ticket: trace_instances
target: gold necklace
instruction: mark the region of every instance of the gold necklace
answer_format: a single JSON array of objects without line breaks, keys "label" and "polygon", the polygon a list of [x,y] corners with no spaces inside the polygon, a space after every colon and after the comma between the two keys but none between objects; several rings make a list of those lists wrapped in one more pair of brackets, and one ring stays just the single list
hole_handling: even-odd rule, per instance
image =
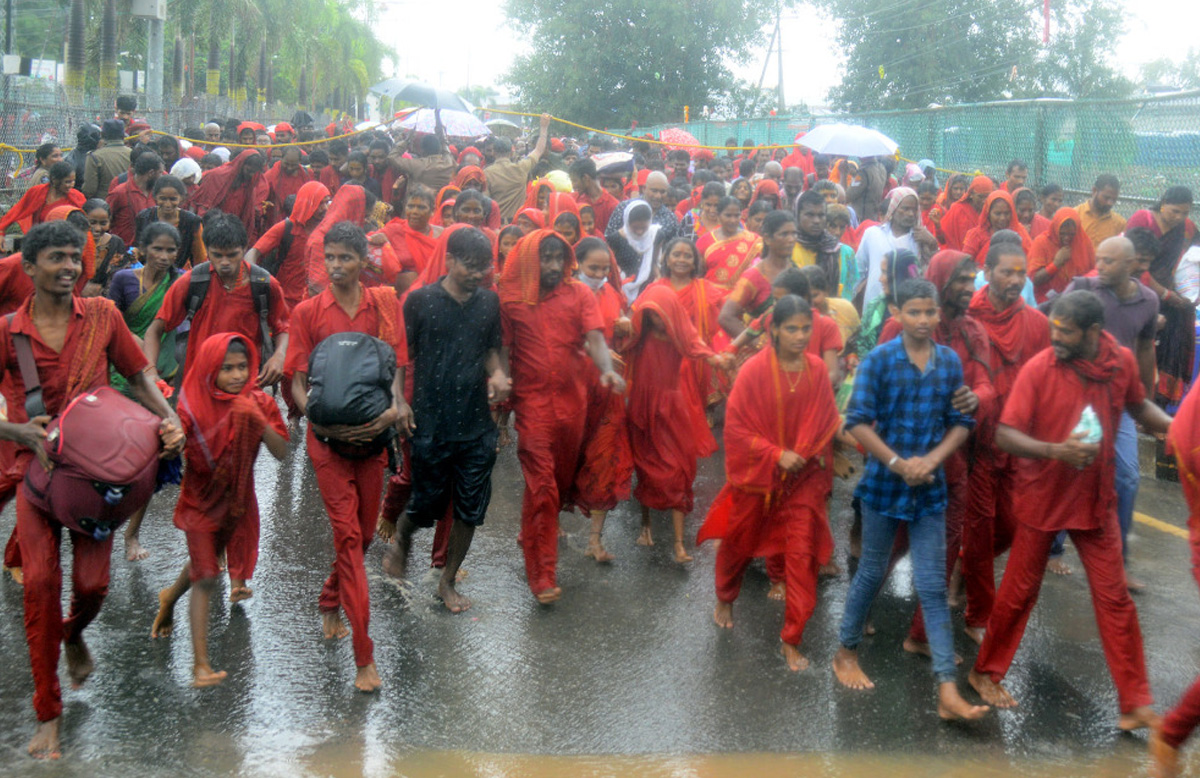
[{"label": "gold necklace", "polygon": [[785,369],[783,370],[785,377],[789,385],[789,392],[794,394],[804,376],[804,371],[802,367],[796,372],[798,375],[794,383],[791,379],[791,371]]}]

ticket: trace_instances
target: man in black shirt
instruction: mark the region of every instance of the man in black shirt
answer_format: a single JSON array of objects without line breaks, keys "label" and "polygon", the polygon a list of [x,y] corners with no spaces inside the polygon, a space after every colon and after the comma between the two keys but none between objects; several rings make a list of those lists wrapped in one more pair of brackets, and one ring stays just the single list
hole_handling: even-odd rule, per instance
[{"label": "man in black shirt", "polygon": [[478,288],[493,266],[490,240],[476,228],[460,228],[447,238],[446,273],[438,282],[411,292],[405,302],[404,313],[414,384],[412,404],[415,426],[411,443],[413,492],[406,515],[400,523],[396,545],[389,551],[383,567],[393,577],[404,578],[413,535],[418,528],[433,526],[452,502],[454,515],[446,563],[439,585],[439,595],[449,610],[458,613],[470,607],[470,601],[455,590],[456,575],[471,543],[475,529],[483,522],[491,496],[490,474],[496,459],[497,428],[488,406],[507,398],[512,383],[501,353],[501,328],[498,296],[494,291]]}]

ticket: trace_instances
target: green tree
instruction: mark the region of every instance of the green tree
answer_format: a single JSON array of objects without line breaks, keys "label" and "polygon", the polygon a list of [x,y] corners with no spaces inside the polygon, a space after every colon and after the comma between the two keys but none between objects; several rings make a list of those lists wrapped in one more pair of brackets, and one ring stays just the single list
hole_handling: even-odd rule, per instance
[{"label": "green tree", "polygon": [[838,45],[848,54],[841,83],[830,91],[830,100],[840,107],[855,111],[925,107],[934,103],[940,104],[985,101],[1010,97],[1020,86],[1020,73],[1035,63],[1038,40],[1033,6],[1042,7],[1038,0],[815,0],[818,6],[839,20]]},{"label": "green tree", "polygon": [[779,3],[774,0],[715,0],[711,2],[646,2],[642,0],[505,0],[509,22],[531,42],[532,53],[518,57],[504,82],[512,86],[519,105],[532,112],[545,111],[583,123],[602,127],[629,126],[634,119],[643,125],[682,119],[684,105],[691,106],[694,116],[703,104],[713,105],[734,83],[726,62],[744,57],[753,43],[761,40],[761,26],[773,18]]},{"label": "green tree", "polygon": [[457,90],[456,94],[465,99],[476,107],[483,108],[493,105],[499,94],[496,89],[489,86],[483,86],[477,85],[475,86],[463,87]]},{"label": "green tree", "polygon": [[1053,4],[1053,21],[1050,43],[1040,54],[1033,73],[1032,91],[1035,95],[1077,98],[1117,98],[1131,96],[1135,84],[1109,65],[1125,31],[1124,8],[1115,0],[1068,0]]},{"label": "green tree", "polygon": [[1167,58],[1158,59],[1144,65],[1141,71],[1141,77],[1147,86],[1160,86],[1173,87],[1177,89],[1193,89],[1200,88],[1200,50],[1192,48],[1188,50],[1187,54],[1183,61],[1177,61]]}]

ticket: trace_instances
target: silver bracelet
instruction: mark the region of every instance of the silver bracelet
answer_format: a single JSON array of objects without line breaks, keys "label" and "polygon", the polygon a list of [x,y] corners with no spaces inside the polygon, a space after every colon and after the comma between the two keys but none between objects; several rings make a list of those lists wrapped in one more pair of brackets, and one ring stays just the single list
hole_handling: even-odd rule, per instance
[{"label": "silver bracelet", "polygon": [[899,460],[899,455],[894,455],[887,463],[886,467],[890,470],[895,463]]}]

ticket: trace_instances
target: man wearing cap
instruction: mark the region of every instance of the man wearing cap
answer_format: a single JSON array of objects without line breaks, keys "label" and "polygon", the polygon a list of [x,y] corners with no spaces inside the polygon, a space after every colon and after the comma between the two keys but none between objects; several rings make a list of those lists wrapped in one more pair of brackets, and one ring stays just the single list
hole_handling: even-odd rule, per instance
[{"label": "man wearing cap", "polygon": [[81,191],[87,198],[102,197],[106,195],[112,179],[127,171],[130,166],[130,149],[124,145],[125,133],[125,123],[119,119],[104,120],[101,131],[101,146],[87,155],[84,166],[84,176]]}]

